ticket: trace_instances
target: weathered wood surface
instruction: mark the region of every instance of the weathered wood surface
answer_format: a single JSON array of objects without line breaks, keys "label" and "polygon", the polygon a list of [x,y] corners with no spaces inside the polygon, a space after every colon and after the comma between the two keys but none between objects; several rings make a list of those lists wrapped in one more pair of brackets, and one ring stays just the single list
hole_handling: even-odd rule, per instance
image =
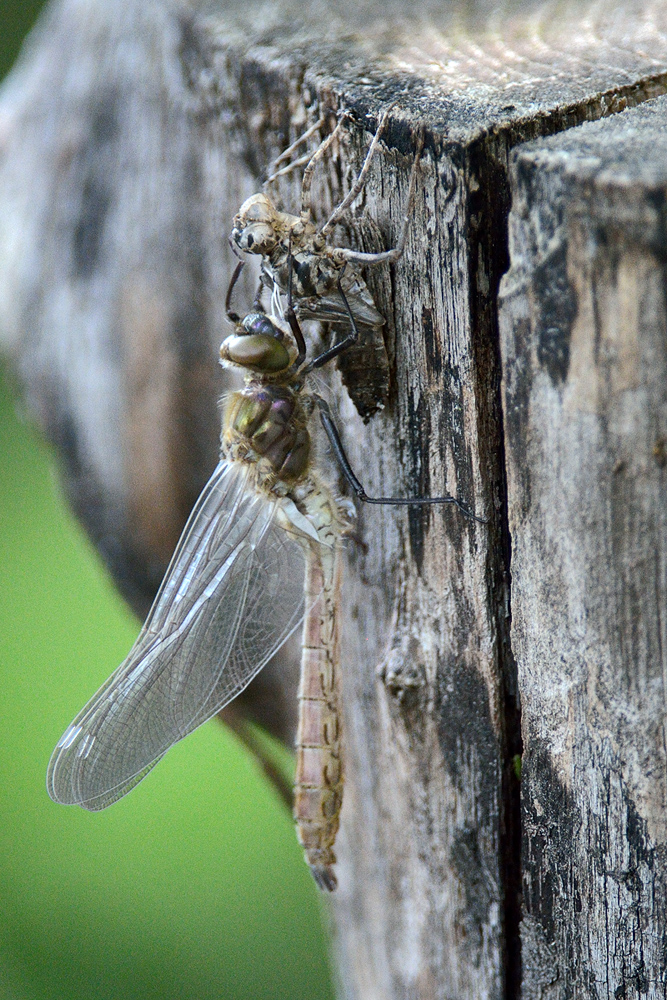
[{"label": "weathered wood surface", "polygon": [[[552,16],[547,7],[508,6],[502,15],[477,7],[383,5],[137,2],[109,5],[90,0],[66,0],[55,7],[34,48],[3,92],[0,221],[2,326],[34,411],[65,455],[68,481],[78,512],[137,605],[149,599],[183,516],[214,461],[217,435],[217,345],[225,328],[223,304],[232,259],[225,242],[231,219],[244,197],[256,190],[267,162],[317,116],[320,107],[348,107],[354,112],[347,139],[319,173],[315,196],[322,215],[350,184],[382,107],[397,102],[360,206],[378,224],[388,246],[397,238],[418,126],[426,138],[407,252],[388,280],[377,280],[379,309],[387,316],[393,385],[388,408],[364,427],[335,376],[332,381],[347,448],[370,493],[455,493],[490,519],[486,527],[466,522],[454,511],[360,511],[359,530],[369,549],[351,545],[347,560],[342,644],[346,715],[346,793],[339,844],[340,888],[333,903],[341,995],[368,1000],[436,997],[451,1000],[515,997],[519,994],[519,796],[512,760],[521,749],[515,663],[510,642],[509,555],[496,305],[498,283],[507,266],[508,154],[517,143],[620,111],[667,90],[666,11],[660,4],[573,5]],[[266,722],[284,734],[292,722],[290,677]],[[555,981],[526,963],[526,996]],[[532,911],[525,940],[549,956]],[[281,188],[286,208],[297,204],[297,178]]]},{"label": "weathered wood surface", "polygon": [[512,647],[517,660],[524,740],[522,787],[524,920],[522,930],[525,999],[666,997],[667,991],[667,755],[665,736],[667,661],[667,307],[665,292],[667,249],[667,99],[662,98],[614,117],[523,148],[512,161],[513,201],[510,231],[511,269],[502,282],[501,331],[512,563]]}]

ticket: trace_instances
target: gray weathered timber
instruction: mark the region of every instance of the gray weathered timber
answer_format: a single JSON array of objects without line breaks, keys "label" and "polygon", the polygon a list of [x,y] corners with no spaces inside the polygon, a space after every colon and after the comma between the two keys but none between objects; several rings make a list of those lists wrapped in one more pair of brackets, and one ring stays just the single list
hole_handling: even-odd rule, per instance
[{"label": "gray weathered timber", "polygon": [[[77,510],[137,605],[148,599],[178,525],[216,455],[216,346],[225,328],[223,302],[232,262],[225,235],[242,199],[257,189],[267,162],[325,108],[348,107],[354,114],[346,140],[317,173],[316,202],[322,214],[350,184],[383,106],[397,102],[360,204],[391,246],[399,230],[418,126],[425,129],[425,147],[406,255],[375,287],[387,325],[393,384],[388,407],[365,428],[334,374],[331,381],[346,446],[370,493],[455,493],[489,519],[489,526],[472,525],[454,511],[361,510],[358,529],[369,550],[351,543],[347,561],[342,646],[345,695],[346,793],[339,844],[340,887],[333,905],[341,996],[363,1000],[493,1000],[519,996],[519,801],[511,759],[521,748],[515,670],[509,635],[510,594],[496,294],[507,263],[508,153],[517,143],[615,113],[667,90],[667,11],[658,3],[572,5],[555,16],[545,5],[507,5],[502,14],[480,5],[405,4],[164,2],[61,0],[1,98],[0,224],[2,326],[34,411],[63,452]],[[247,698],[275,732],[289,732],[294,692],[289,674],[280,689],[265,670]],[[551,955],[552,944],[528,923],[529,955]],[[297,177],[280,188],[286,208],[297,205]],[[549,983],[530,957],[526,981]]]},{"label": "gray weathered timber", "polygon": [[667,305],[665,287],[667,252],[667,99],[661,98],[619,115],[522,148],[512,162],[513,206],[510,218],[511,269],[503,280],[500,319],[512,561],[512,646],[518,667],[524,747],[522,786],[524,918],[522,926],[524,999],[667,997],[667,754],[665,736],[667,665]]},{"label": "gray weathered timber", "polygon": [[61,452],[71,501],[134,606],[147,611],[187,514],[216,461],[219,424],[214,400],[219,381],[204,331],[207,307],[202,258],[202,210],[192,127],[183,108],[177,70],[178,35],[165,7],[134,5],[108,9],[102,18],[91,3],[75,2],[51,8],[22,63],[5,84],[1,123],[2,175],[2,337],[16,357],[29,404]]}]

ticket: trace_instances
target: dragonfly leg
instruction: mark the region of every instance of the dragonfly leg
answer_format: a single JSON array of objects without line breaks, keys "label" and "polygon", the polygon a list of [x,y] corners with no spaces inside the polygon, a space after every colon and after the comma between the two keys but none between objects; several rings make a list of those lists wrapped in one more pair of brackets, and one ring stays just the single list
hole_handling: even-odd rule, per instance
[{"label": "dragonfly leg", "polygon": [[372,140],[361,169],[354,183],[345,198],[334,210],[320,230],[323,235],[338,222],[348,207],[363,189],[373,156],[394,105],[393,104],[383,112]]},{"label": "dragonfly leg", "polygon": [[241,321],[241,317],[231,309],[231,300],[234,288],[245,265],[245,261],[241,260],[236,266],[229,284],[226,296],[225,304],[226,314],[229,320],[234,323],[238,323]]},{"label": "dragonfly leg", "polygon": [[258,312],[263,312],[262,297],[263,297],[264,287],[261,277],[260,276],[257,289],[253,302],[253,311]]},{"label": "dragonfly leg", "polygon": [[344,112],[335,128],[331,133],[321,144],[315,152],[310,158],[305,168],[302,183],[302,192],[300,216],[302,222],[306,223],[310,222],[312,217],[311,208],[311,190],[313,173],[317,163],[321,159],[328,148],[335,140],[348,116],[348,112]]},{"label": "dragonfly leg", "polygon": [[263,185],[263,190],[266,192],[271,184],[279,177],[291,173],[299,167],[309,163],[311,159],[311,154],[307,153],[292,161],[285,166],[272,172],[267,178]]},{"label": "dragonfly leg", "polygon": [[414,200],[418,167],[424,143],[424,132],[420,130],[417,140],[417,146],[410,177],[408,196],[403,219],[402,229],[396,246],[389,250],[378,253],[365,253],[344,248],[336,249],[346,260],[365,265],[373,265],[381,263],[395,263],[403,254],[410,222],[412,205]]},{"label": "dragonfly leg", "polygon": [[288,251],[288,281],[286,318],[297,345],[298,351],[297,357],[291,369],[296,372],[301,366],[305,360],[307,351],[304,337],[293,306],[293,267],[292,244],[292,234],[290,230],[289,236]]},{"label": "dragonfly leg", "polygon": [[341,341],[325,351],[311,362],[304,370],[304,374],[308,374],[312,370],[319,368],[331,361],[357,342],[359,338],[359,331],[348,301],[342,286],[342,278],[344,273],[345,267],[343,267],[340,272],[337,283],[339,292],[350,322],[351,328],[351,332]]},{"label": "dragonfly leg", "polygon": [[415,506],[443,504],[454,504],[464,516],[480,523],[487,523],[486,519],[478,517],[456,498],[452,496],[403,498],[391,497],[370,497],[353,471],[344,449],[329,407],[325,400],[315,394],[314,398],[320,411],[321,421],[330,444],[344,476],[358,499],[362,502],[372,504]]},{"label": "dragonfly leg", "polygon": [[319,119],[278,155],[269,167],[263,187],[265,191],[272,182],[279,176],[291,172],[299,166],[309,161],[311,154],[304,155],[296,160],[289,163],[286,167],[279,169],[281,163],[289,159],[292,154],[302,143],[306,141],[325,124],[326,119],[323,114]]}]

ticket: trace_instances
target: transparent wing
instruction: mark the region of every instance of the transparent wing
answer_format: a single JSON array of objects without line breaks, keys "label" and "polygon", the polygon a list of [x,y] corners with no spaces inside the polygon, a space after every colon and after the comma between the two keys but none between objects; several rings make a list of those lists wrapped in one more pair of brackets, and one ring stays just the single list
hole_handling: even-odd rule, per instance
[{"label": "transparent wing", "polygon": [[134,787],[174,743],[186,736],[240,693],[294,630],[303,617],[304,556],[298,540],[275,521],[276,504],[248,488],[248,468],[238,463],[221,462],[203,491],[189,519],[157,597],[142,630],[129,655],[75,719],[58,744],[49,763],[46,788],[56,802],[81,805],[93,811],[107,807]]}]

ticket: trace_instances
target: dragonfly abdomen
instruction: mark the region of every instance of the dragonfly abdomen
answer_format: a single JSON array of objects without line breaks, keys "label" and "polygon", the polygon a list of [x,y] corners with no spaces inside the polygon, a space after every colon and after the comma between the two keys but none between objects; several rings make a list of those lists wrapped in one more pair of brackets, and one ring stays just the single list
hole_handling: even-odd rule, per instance
[{"label": "dragonfly abdomen", "polygon": [[310,545],[307,557],[305,596],[306,602],[300,687],[294,813],[299,841],[304,849],[306,860],[319,887],[331,891],[336,888],[337,882],[333,868],[336,858],[333,848],[339,824],[343,790],[343,771],[341,755],[341,730],[339,696],[339,652],[337,606],[339,566],[337,548]]}]

